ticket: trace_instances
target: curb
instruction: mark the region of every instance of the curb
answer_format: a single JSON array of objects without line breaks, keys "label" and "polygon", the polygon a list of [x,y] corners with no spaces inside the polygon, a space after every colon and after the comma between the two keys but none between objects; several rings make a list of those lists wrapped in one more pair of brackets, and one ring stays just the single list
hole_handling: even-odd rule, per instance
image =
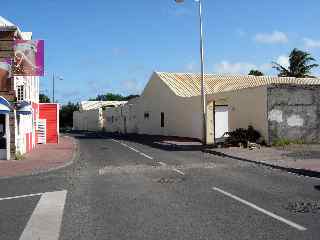
[{"label": "curb", "polygon": [[252,163],[280,170],[292,173],[299,175],[317,178],[320,178],[320,172],[315,171],[311,170],[294,168],[287,167],[275,165],[263,162],[256,161],[234,156],[216,151],[207,149],[206,148],[203,152],[219,156],[231,158],[236,160],[241,161]]},{"label": "curb", "polygon": [[73,138],[74,143],[75,147],[73,152],[71,160],[67,162],[62,165],[54,167],[48,169],[40,170],[35,170],[34,172],[24,173],[26,174],[22,173],[21,175],[10,176],[6,176],[0,177],[0,180],[16,178],[21,177],[36,176],[44,173],[48,173],[53,171],[62,169],[67,167],[73,164],[76,158],[78,157],[79,153],[79,145],[78,140],[72,137],[68,136],[65,137]]}]

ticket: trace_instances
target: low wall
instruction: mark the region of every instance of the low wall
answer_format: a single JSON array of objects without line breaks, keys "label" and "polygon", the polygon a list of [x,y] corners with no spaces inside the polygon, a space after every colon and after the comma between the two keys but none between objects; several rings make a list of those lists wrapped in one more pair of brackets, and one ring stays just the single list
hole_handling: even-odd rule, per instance
[{"label": "low wall", "polygon": [[320,86],[292,85],[273,85],[267,88],[268,104],[268,121],[269,143],[273,143],[275,141],[280,139],[297,140],[307,143],[320,142]]}]

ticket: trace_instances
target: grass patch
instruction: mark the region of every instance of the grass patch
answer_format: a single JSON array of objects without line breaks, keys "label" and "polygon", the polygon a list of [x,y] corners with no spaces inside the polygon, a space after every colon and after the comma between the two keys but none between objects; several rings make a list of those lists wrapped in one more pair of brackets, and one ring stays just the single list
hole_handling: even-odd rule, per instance
[{"label": "grass patch", "polygon": [[19,151],[15,153],[15,160],[19,161],[24,159],[24,156],[19,152],[21,151]]},{"label": "grass patch", "polygon": [[282,139],[278,139],[274,141],[273,140],[272,146],[278,147],[282,147],[287,146],[293,144],[304,144],[303,140],[291,140],[283,138]]}]

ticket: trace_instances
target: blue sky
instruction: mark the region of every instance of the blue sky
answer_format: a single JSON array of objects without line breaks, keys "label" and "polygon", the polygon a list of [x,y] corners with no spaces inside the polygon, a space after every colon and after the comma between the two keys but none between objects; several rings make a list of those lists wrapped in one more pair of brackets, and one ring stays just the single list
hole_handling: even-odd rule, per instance
[{"label": "blue sky", "polygon": [[[51,96],[51,78],[53,72],[62,76],[65,80],[57,82],[57,100],[61,102],[85,100],[98,94],[108,92],[127,94],[140,93],[153,71],[199,72],[199,48],[197,4],[192,0],[186,0],[184,4],[175,4],[174,0],[122,0],[112,1],[100,0],[82,1],[70,0],[40,1],[32,0],[16,2],[12,5],[12,0],[1,0],[1,15],[18,25],[24,31],[32,31],[35,39],[44,39],[46,43],[46,76],[41,79],[41,87],[43,92]],[[245,74],[252,68],[257,68],[268,74],[276,74],[270,67],[271,61],[279,61],[285,65],[288,53],[295,47],[311,52],[316,59],[320,60],[320,32],[317,27],[320,5],[318,0],[301,1],[277,0],[260,1],[252,0],[226,0],[220,1],[204,0],[205,62],[205,68],[207,73],[240,73]],[[318,69],[315,74],[320,75]]]}]

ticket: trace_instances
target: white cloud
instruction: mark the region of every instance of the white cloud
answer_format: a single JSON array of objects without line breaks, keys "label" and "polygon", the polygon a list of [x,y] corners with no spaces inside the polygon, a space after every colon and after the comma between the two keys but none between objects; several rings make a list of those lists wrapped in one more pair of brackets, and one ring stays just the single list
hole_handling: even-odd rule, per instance
[{"label": "white cloud", "polygon": [[218,73],[227,74],[248,74],[251,69],[257,69],[257,67],[255,64],[243,62],[238,62],[232,63],[228,61],[223,61],[213,67],[216,69],[214,70]]},{"label": "white cloud", "polygon": [[247,32],[240,28],[236,30],[236,34],[241,37],[247,36],[245,35],[248,33],[245,33]]},{"label": "white cloud", "polygon": [[304,44],[306,48],[320,48],[320,40],[316,40],[309,38],[304,38],[303,41],[304,39]]},{"label": "white cloud", "polygon": [[140,93],[142,89],[141,82],[140,84],[137,80],[133,79],[128,79],[130,80],[125,80],[121,82],[121,84],[123,88],[127,93],[132,94],[140,94]]},{"label": "white cloud", "polygon": [[290,64],[289,63],[289,57],[284,55],[282,55],[278,57],[276,61],[277,63],[286,68],[288,68]]},{"label": "white cloud", "polygon": [[255,35],[254,39],[256,42],[270,44],[282,43],[286,43],[288,42],[288,38],[286,34],[282,32],[278,31],[275,31],[271,33],[259,33]]},{"label": "white cloud", "polygon": [[194,72],[196,69],[197,65],[195,61],[193,61],[189,62],[187,65],[186,63],[185,69],[189,72]]}]

